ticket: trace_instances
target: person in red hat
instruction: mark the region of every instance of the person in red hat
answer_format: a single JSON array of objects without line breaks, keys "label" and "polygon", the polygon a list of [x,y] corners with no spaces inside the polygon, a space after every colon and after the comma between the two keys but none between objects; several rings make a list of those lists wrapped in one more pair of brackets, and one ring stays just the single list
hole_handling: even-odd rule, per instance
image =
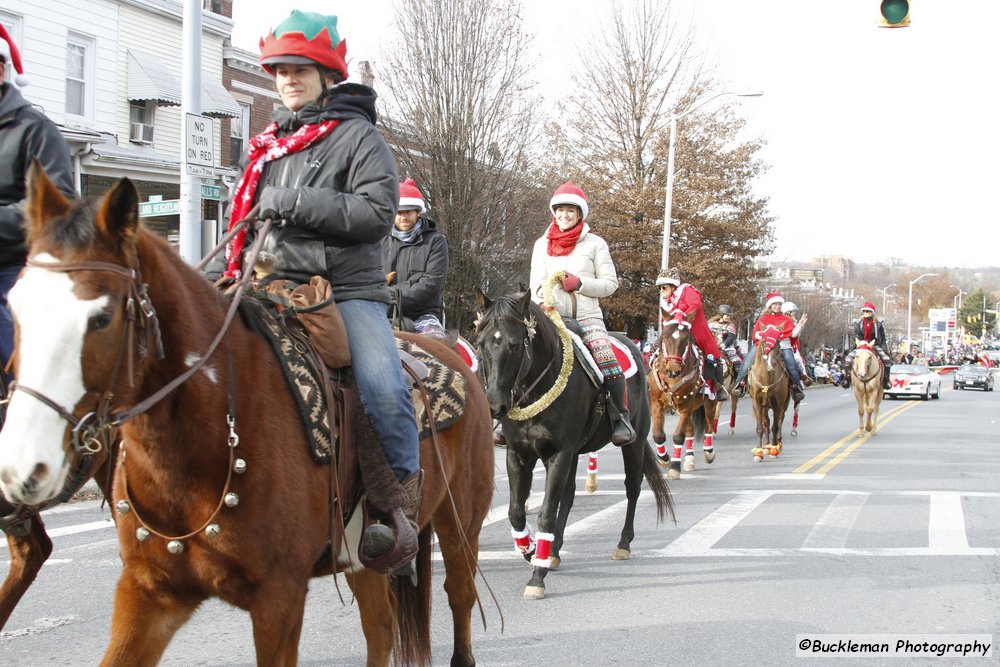
[{"label": "person in red hat", "polygon": [[[272,123],[249,142],[248,154],[231,203],[230,229],[259,205],[257,218],[276,222],[262,249],[271,258],[273,275],[307,284],[314,274],[329,280],[348,335],[353,373],[362,402],[395,477],[380,496],[393,507],[369,507],[382,514],[385,523],[366,526],[358,553],[362,564],[380,572],[410,573],[417,548],[417,519],[423,475],[420,469],[418,432],[408,385],[404,378],[387,312],[390,299],[381,259],[381,242],[391,231],[400,198],[395,158],[376,126],[375,91],[368,86],[347,82],[346,44],[337,31],[337,17],[295,10],[260,42],[260,64],[273,78],[281,104],[274,109]],[[247,237],[239,233],[227,249],[227,276],[240,276]]]},{"label": "person in red hat", "polygon": [[625,379],[609,339],[599,300],[612,295],[619,286],[616,270],[607,243],[591,231],[586,221],[589,214],[589,206],[583,190],[569,181],[557,188],[550,200],[551,221],[545,232],[534,244],[530,272],[530,287],[535,303],[544,303],[543,288],[554,273],[565,272],[565,276],[554,291],[555,308],[563,316],[577,319],[583,331],[583,340],[604,376],[604,385],[613,408],[608,411],[614,421],[612,443],[619,446],[633,442],[637,435],[629,420]]},{"label": "person in red hat", "polygon": [[4,82],[7,68],[14,67],[13,82],[22,87],[28,85],[19,51],[4,26],[0,23],[0,125],[0,374],[4,372],[13,350],[14,327],[12,317],[7,304],[7,294],[19,275],[27,256],[27,247],[23,224],[26,195],[26,178],[33,159],[37,159],[51,181],[68,197],[76,196],[69,149],[57,126],[42,112],[25,99],[13,84]]},{"label": "person in red hat", "polygon": [[780,311],[785,301],[780,291],[766,294],[765,311],[756,322],[751,335],[751,346],[737,375],[734,393],[738,396],[745,394],[745,378],[752,364],[755,354],[757,341],[761,339],[763,330],[767,327],[776,327],[780,333],[779,346],[783,358],[786,371],[791,380],[793,400],[797,403],[804,398],[804,388],[792,346],[791,339],[795,333],[796,322],[786,314]]},{"label": "person in red hat", "polygon": [[856,342],[856,348],[850,351],[845,359],[845,366],[850,367],[856,354],[857,344],[866,343],[877,354],[884,364],[883,379],[883,388],[890,389],[890,371],[892,364],[892,359],[888,352],[886,338],[883,323],[876,318],[876,309],[872,302],[868,301],[863,304],[861,311],[861,317],[853,323],[853,331]]},{"label": "person in red hat", "polygon": [[441,339],[447,338],[444,326],[443,291],[449,264],[448,244],[444,235],[437,230],[436,223],[424,214],[427,209],[423,195],[411,178],[399,185],[400,197],[392,233],[381,241],[382,267],[391,291],[395,296],[394,307],[415,332]]}]

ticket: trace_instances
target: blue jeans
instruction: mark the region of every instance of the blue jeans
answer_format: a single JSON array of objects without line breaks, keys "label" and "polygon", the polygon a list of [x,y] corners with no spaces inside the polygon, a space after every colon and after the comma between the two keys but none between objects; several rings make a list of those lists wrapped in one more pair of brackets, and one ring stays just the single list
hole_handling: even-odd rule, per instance
[{"label": "blue jeans", "polygon": [[[798,364],[794,356],[794,351],[790,348],[780,348],[786,369],[794,385],[797,386],[801,383],[801,378],[799,373]],[[750,347],[743,361],[736,379],[737,384],[743,380],[750,368],[754,359],[757,345],[753,343]]]},{"label": "blue jeans", "polygon": [[348,336],[353,369],[362,402],[397,479],[401,479],[419,470],[419,438],[409,389],[404,379],[403,372],[390,323],[387,317],[387,305],[380,302],[356,299],[338,302]]},{"label": "blue jeans", "polygon": [[[19,264],[0,267],[0,373],[5,368],[13,353],[14,323],[7,301],[8,292],[15,282],[23,266]],[[3,381],[5,385],[11,379],[3,372]]]}]

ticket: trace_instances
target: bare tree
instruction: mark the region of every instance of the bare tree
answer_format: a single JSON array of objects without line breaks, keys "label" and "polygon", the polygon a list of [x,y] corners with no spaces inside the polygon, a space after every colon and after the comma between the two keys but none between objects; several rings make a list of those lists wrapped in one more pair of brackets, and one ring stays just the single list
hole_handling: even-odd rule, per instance
[{"label": "bare tree", "polygon": [[[711,74],[695,48],[693,30],[673,18],[669,1],[636,0],[627,4],[617,1],[610,6],[608,20],[600,22],[603,32],[586,40],[573,81],[590,94],[570,99],[561,109],[565,123],[550,128],[567,173],[587,191],[594,217],[591,226],[610,244],[622,286],[604,307],[614,326],[626,327],[632,335],[640,335],[647,324],[655,322],[656,298],[651,289],[660,265],[670,113],[688,110],[713,89]],[[739,142],[737,135],[744,124],[723,106],[721,112],[690,114],[677,129],[671,260],[687,281],[698,284],[710,305],[725,301],[740,309],[739,300],[755,300],[755,281],[764,275],[752,267],[752,258],[767,252],[772,238],[765,200],[753,196],[751,182],[764,168],[756,157],[762,141]]]},{"label": "bare tree", "polygon": [[452,326],[461,326],[468,315],[467,300],[476,287],[502,292],[526,275],[523,259],[534,237],[520,222],[545,202],[534,183],[532,151],[537,145],[541,130],[536,115],[538,104],[525,73],[529,68],[520,4],[497,0],[397,0],[395,25],[386,60],[378,69],[389,107],[383,129],[396,150],[401,176],[413,176],[427,199],[434,218],[449,240],[450,266],[446,291],[446,313]]}]

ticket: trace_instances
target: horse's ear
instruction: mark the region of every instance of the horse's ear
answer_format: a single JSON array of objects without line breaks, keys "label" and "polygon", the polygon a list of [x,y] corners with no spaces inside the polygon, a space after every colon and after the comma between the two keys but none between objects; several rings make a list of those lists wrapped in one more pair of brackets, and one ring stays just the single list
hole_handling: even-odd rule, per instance
[{"label": "horse's ear", "polygon": [[481,289],[477,287],[475,293],[476,302],[476,306],[478,311],[483,312],[489,308],[492,302],[485,294]]},{"label": "horse's ear", "polygon": [[518,296],[515,305],[521,313],[527,316],[530,310],[529,306],[531,302],[531,295],[530,291],[526,290],[522,294]]},{"label": "horse's ear", "polygon": [[139,219],[138,214],[138,193],[136,187],[130,179],[126,177],[118,181],[104,197],[101,202],[99,213],[95,222],[97,228],[107,235],[125,241],[135,238]]},{"label": "horse's ear", "polygon": [[28,172],[27,187],[26,214],[27,234],[29,243],[50,219],[66,214],[71,209],[71,203],[49,178],[39,160],[33,158]]},{"label": "horse's ear", "polygon": [[521,281],[519,281],[518,286],[519,287],[518,291],[521,292],[527,292],[529,289],[527,285]]}]

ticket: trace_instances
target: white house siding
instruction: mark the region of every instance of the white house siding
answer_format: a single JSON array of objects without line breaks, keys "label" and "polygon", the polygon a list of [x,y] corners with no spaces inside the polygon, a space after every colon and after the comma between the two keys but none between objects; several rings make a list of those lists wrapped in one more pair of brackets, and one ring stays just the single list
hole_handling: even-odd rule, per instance
[{"label": "white house siding", "polygon": [[[99,131],[116,132],[115,118],[118,95],[115,78],[118,26],[118,3],[107,0],[4,0],[0,11],[20,17],[22,28],[18,46],[31,82],[21,93],[31,102],[43,108],[51,119],[61,125],[80,126]],[[67,40],[70,32],[93,39],[95,51],[91,70],[93,78],[88,90],[90,114],[85,118],[66,115],[65,98],[66,54]]]},{"label": "white house siding", "polygon": [[[127,51],[131,49],[157,56],[181,85],[183,76],[182,49],[182,6],[180,2],[125,0],[121,3],[120,19],[119,50],[117,57],[117,74],[119,89],[123,91],[117,114],[117,134],[127,142],[129,135],[129,105],[125,95],[127,76]],[[181,106],[159,106],[155,111],[153,150],[162,158],[180,161],[183,125]],[[211,80],[221,85],[223,37],[218,31],[220,25],[229,33],[228,20],[203,14],[203,26],[200,71],[203,80]],[[222,137],[220,120],[214,120],[215,156],[220,155]]]}]

